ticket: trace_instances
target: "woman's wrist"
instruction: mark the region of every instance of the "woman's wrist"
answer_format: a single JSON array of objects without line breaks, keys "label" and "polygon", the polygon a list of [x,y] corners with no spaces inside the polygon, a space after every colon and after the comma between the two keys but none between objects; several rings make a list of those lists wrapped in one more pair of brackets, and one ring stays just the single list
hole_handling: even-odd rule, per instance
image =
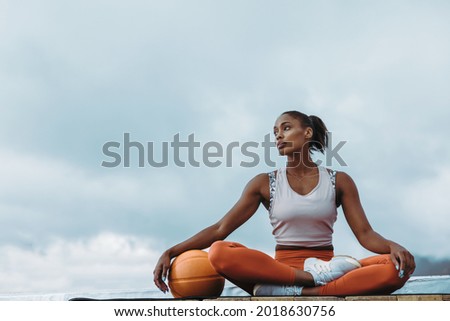
[{"label": "woman's wrist", "polygon": [[389,248],[391,253],[403,247],[400,246],[400,245],[392,241],[389,241]]},{"label": "woman's wrist", "polygon": [[163,251],[163,255],[167,255],[171,260],[175,255],[173,253],[173,248],[169,248],[171,249],[167,249],[164,253]]}]

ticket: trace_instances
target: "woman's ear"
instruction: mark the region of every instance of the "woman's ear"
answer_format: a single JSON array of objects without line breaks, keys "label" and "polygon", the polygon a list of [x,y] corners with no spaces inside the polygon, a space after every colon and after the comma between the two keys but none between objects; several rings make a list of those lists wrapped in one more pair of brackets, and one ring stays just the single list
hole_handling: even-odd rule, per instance
[{"label": "woman's ear", "polygon": [[305,131],[305,138],[311,139],[313,136],[313,129],[311,127],[307,127]]}]

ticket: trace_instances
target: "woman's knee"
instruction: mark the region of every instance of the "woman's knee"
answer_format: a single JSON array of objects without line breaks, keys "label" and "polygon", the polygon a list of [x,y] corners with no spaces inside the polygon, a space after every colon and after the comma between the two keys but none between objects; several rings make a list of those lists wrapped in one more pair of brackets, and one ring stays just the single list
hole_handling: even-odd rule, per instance
[{"label": "woman's knee", "polygon": [[404,277],[400,277],[399,272],[400,272],[396,267],[394,263],[389,259],[389,260],[385,265],[386,267],[380,281],[382,281],[387,289],[391,292],[392,292],[404,286],[404,285],[407,281],[409,278],[405,276]]},{"label": "woman's knee", "polygon": [[389,254],[382,255],[378,255],[364,259],[361,262],[363,266],[377,266],[377,271],[375,275],[378,285],[383,293],[389,294],[400,288],[405,284],[408,279],[407,277],[400,278],[399,273],[400,272],[392,261]]},{"label": "woman's knee", "polygon": [[215,241],[211,246],[208,252],[208,257],[211,264],[218,272],[223,269],[224,262],[225,264],[227,260],[227,255],[226,253],[230,246],[230,242],[224,241]]},{"label": "woman's knee", "polygon": [[227,245],[225,244],[228,242],[222,241],[215,241],[210,247],[208,253],[209,259],[214,258],[219,255],[216,255],[221,252],[223,247]]},{"label": "woman's knee", "polygon": [[235,242],[223,241],[215,241],[211,246],[208,252],[208,257],[211,264],[218,273],[226,273],[227,270],[235,265],[234,259],[232,257],[235,249],[245,247],[240,244]]}]

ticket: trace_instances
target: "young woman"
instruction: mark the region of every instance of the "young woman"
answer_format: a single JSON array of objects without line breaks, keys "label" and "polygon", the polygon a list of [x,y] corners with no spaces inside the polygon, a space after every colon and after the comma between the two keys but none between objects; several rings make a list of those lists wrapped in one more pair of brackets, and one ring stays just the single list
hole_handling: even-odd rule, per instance
[{"label": "young woman", "polygon": [[[324,168],[313,162],[311,156],[312,151],[324,152],[327,142],[327,129],[321,119],[315,116],[309,116],[297,111],[289,111],[280,115],[275,123],[274,132],[279,153],[287,157],[286,166],[270,173],[259,174],[249,181],[240,198],[222,219],[183,242],[172,247],[164,252],[157,263],[154,272],[154,281],[157,287],[164,292],[169,291],[165,281],[170,265],[171,259],[190,249],[204,249],[209,247],[209,259],[216,271],[249,293],[256,295],[343,295],[388,294],[402,287],[415,269],[414,257],[402,246],[383,237],[372,229],[361,205],[356,185],[348,174]],[[276,254],[274,258],[262,252],[247,248],[239,243],[222,241],[252,216],[261,203],[268,209],[276,244]],[[361,245],[368,250],[378,254],[358,261],[352,257],[334,256],[332,241],[333,226],[338,206],[342,206],[346,220]]]}]

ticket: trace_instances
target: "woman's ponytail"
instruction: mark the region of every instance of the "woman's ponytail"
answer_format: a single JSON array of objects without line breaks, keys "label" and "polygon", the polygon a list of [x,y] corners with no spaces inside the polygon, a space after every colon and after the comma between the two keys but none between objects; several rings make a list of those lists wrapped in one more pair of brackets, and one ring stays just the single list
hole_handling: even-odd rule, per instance
[{"label": "woman's ponytail", "polygon": [[324,149],[328,147],[328,132],[326,126],[322,120],[319,117],[312,115],[309,118],[312,126],[313,132],[313,136],[310,143],[310,150],[315,151],[319,151],[324,154]]}]

